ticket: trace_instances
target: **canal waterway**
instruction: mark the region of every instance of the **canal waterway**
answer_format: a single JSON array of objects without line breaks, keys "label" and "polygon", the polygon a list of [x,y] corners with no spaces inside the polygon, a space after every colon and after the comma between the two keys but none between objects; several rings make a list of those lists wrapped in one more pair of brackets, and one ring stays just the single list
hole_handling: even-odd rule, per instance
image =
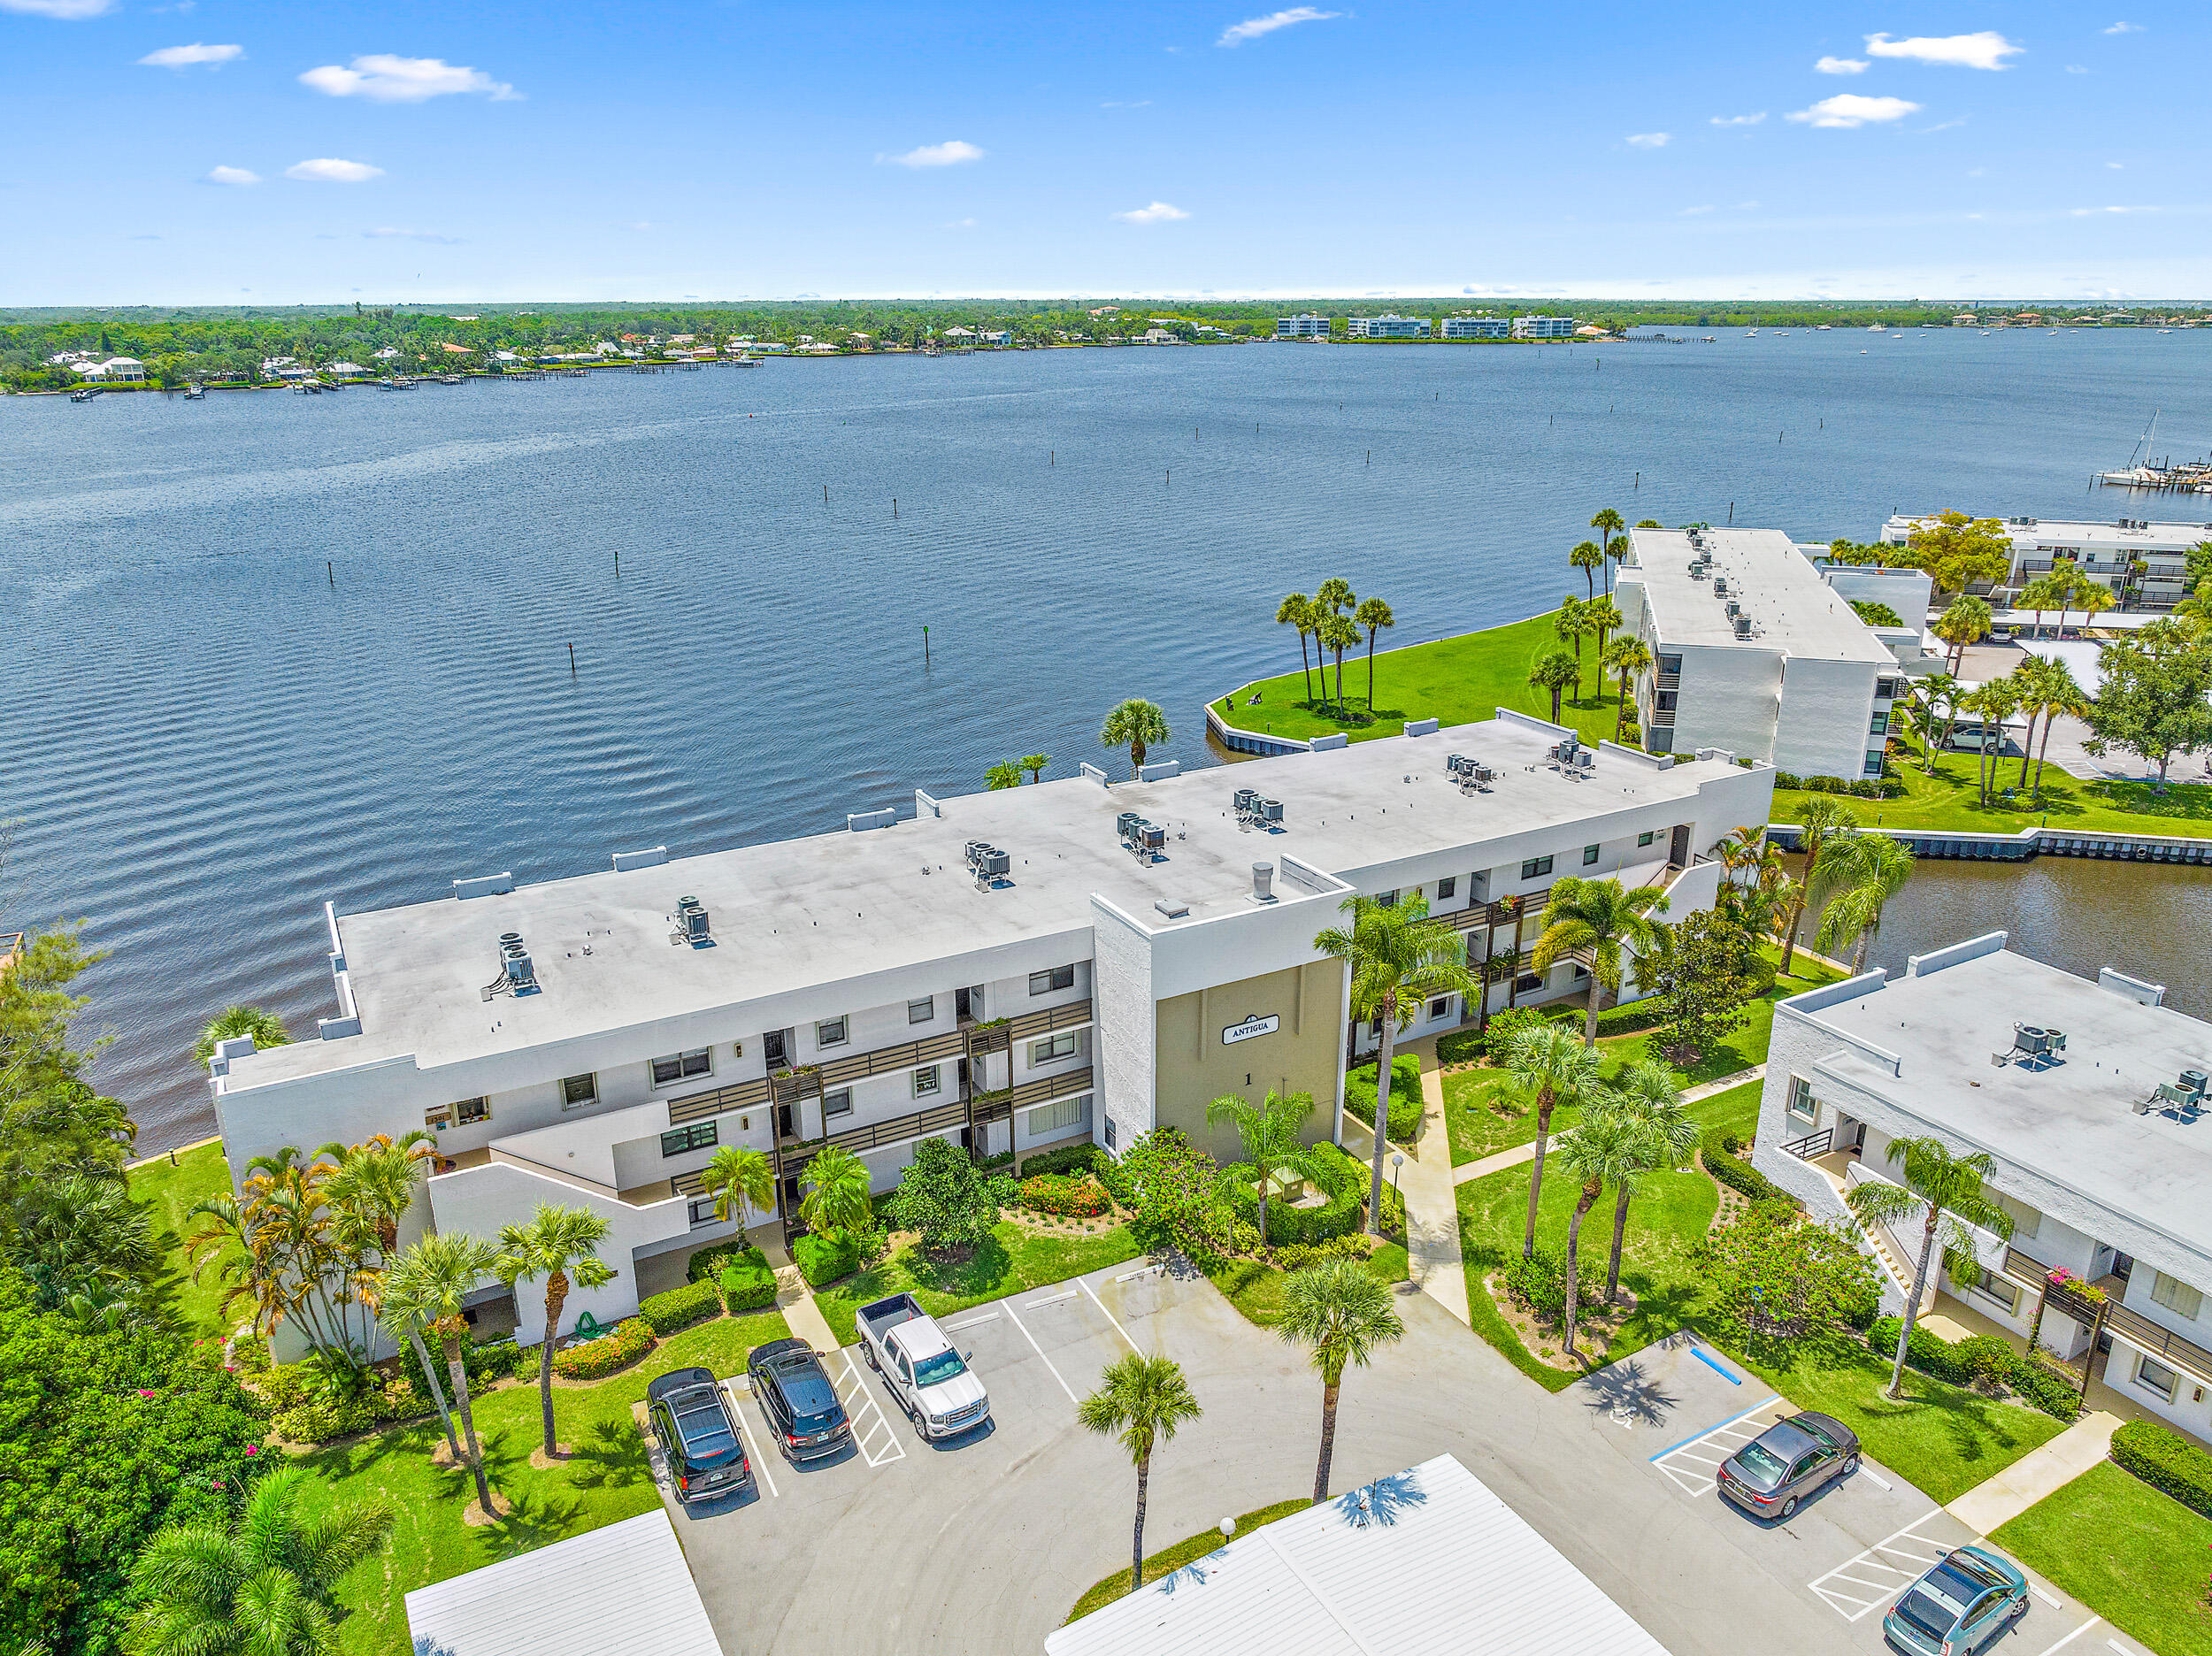
[{"label": "canal waterway", "polygon": [[[86,978],[88,1035],[112,1033],[95,1077],[133,1108],[152,1148],[208,1131],[206,1092],[185,1052],[198,1024],[230,1001],[269,1004],[304,1035],[331,1006],[319,905],[349,909],[444,896],[454,877],[508,870],[532,881],[604,868],[613,849],[666,844],[674,855],[841,827],[844,814],[978,786],[992,762],[1045,751],[1060,776],[1100,754],[1097,721],[1122,696],[1161,702],[1175,729],[1162,755],[1210,763],[1201,705],[1226,686],[1291,666],[1296,644],[1271,621],[1279,595],[1336,574],[1392,602],[1406,644],[1542,610],[1581,580],[1563,562],[1595,509],[1870,539],[1893,507],[2111,518],[2178,509],[2085,487],[2091,471],[2121,464],[2156,407],[2162,449],[2212,448],[2212,334],[1798,332],[1701,344],[1539,348],[1250,347],[772,362],[755,369],[334,394],[0,399],[0,603],[10,620],[0,721],[0,816],[20,818],[0,930],[75,916],[108,958]],[[1931,942],[2002,922],[2007,900],[2039,916],[2036,951],[2060,956],[2101,910],[2067,894],[2092,888],[2121,915],[2108,955],[2181,984],[2154,955],[2206,929],[2202,877],[2136,865],[2048,863],[1928,872],[1885,927],[1880,958],[1925,914]],[[2190,892],[2185,917],[2147,893]]]}]

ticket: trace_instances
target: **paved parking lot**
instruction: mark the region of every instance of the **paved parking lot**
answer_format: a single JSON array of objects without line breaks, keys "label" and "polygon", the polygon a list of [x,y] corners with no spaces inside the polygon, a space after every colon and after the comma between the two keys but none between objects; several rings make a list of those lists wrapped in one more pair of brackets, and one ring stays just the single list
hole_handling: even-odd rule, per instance
[{"label": "paved parking lot", "polygon": [[[753,1496],[684,1512],[662,1491],[727,1656],[776,1651],[1034,1652],[1085,1588],[1127,1560],[1134,1475],[1117,1445],[1079,1429],[1074,1408],[1107,1362],[1128,1349],[1163,1350],[1180,1361],[1206,1414],[1156,1453],[1146,1539],[1148,1551],[1310,1487],[1320,1391],[1302,1352],[1251,1326],[1205,1281],[1133,1263],[952,1315],[945,1324],[989,1390],[994,1416],[985,1427],[941,1445],[923,1441],[854,1347],[826,1361],[856,1423],[856,1445],[832,1460],[796,1468],[770,1443],[757,1407],[739,1384],[733,1390],[757,1475]],[[1973,1538],[1916,1489],[1871,1462],[1781,1523],[1750,1520],[1711,1491],[1711,1468],[1784,1406],[1754,1376],[1686,1336],[1635,1355],[1555,1397],[1542,1392],[1417,1292],[1398,1298],[1408,1336],[1345,1381],[1333,1482],[1340,1491],[1448,1451],[1485,1481],[1678,1656],[1738,1656],[1747,1652],[1861,1653],[1881,1650],[1880,1611],[1944,1547]],[[2013,1656],[2140,1652],[2039,1581],[2034,1608],[2000,1647]]]}]

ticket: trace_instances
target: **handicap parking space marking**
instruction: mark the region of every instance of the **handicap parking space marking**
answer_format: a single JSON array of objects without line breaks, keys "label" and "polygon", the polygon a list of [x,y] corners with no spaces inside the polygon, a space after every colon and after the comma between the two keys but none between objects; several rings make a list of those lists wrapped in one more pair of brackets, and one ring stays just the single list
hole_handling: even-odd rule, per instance
[{"label": "handicap parking space marking", "polygon": [[750,1387],[743,1384],[741,1376],[724,1380],[721,1384],[729,1399],[732,1414],[746,1440],[749,1456],[758,1477],[772,1498],[780,1494],[768,1468],[766,1457],[763,1454],[741,1404]]},{"label": "handicap parking space marking", "polygon": [[1716,1470],[1735,1451],[1763,1432],[1773,1422],[1759,1418],[1786,1400],[1778,1396],[1770,1396],[1752,1407],[1693,1438],[1651,1456],[1649,1461],[1684,1493],[1697,1499],[1714,1492]]},{"label": "handicap parking space marking", "polygon": [[874,1389],[868,1383],[868,1373],[849,1351],[844,1353],[844,1374],[834,1386],[848,1413],[856,1448],[872,1468],[906,1458],[901,1437],[892,1426]]},{"label": "handicap parking space marking", "polygon": [[1951,1545],[1919,1533],[1922,1526],[1947,1515],[1939,1507],[1809,1583],[1809,1590],[1849,1622],[1855,1622],[1893,1598],[1951,1550]]}]

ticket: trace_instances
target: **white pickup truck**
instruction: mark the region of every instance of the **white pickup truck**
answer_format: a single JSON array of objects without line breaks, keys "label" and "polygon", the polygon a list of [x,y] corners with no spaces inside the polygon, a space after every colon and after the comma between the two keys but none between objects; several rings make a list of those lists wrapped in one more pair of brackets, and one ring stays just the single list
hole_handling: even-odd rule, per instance
[{"label": "white pickup truck", "polygon": [[899,1293],[860,1307],[856,1319],[864,1352],[925,1438],[936,1440],[968,1432],[988,1419],[989,1405],[986,1390],[935,1321],[922,1309],[910,1293]]}]

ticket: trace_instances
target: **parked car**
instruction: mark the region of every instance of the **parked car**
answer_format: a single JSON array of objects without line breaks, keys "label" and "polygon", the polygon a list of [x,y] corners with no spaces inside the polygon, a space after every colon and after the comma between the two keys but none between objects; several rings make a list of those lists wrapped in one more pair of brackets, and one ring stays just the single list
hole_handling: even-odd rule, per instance
[{"label": "parked car", "polygon": [[1745,1510],[1763,1518],[1789,1518],[1813,1491],[1832,1479],[1854,1474],[1860,1464],[1860,1440],[1850,1429],[1826,1414],[1807,1412],[1779,1421],[1724,1461],[1715,1478],[1720,1493]]},{"label": "parked car", "polygon": [[703,1367],[675,1370],[653,1381],[648,1390],[648,1418],[662,1450],[679,1501],[686,1505],[737,1493],[751,1485],[752,1474],[736,1422],[712,1373]]},{"label": "parked car", "polygon": [[864,1352],[925,1438],[937,1440],[970,1430],[988,1418],[989,1402],[983,1384],[967,1367],[966,1355],[957,1351],[937,1323],[909,1293],[900,1293],[864,1306],[856,1315]]},{"label": "parked car", "polygon": [[786,1338],[767,1343],[752,1350],[747,1368],[751,1387],[787,1455],[795,1462],[822,1458],[841,1452],[851,1439],[849,1420],[818,1357],[803,1339]]},{"label": "parked car", "polygon": [[1975,1656],[2008,1631],[2028,1610],[2028,1584],[2021,1571],[2002,1556],[1978,1547],[1964,1546],[1949,1552],[1901,1595],[1883,1622],[1884,1636],[1892,1644],[1916,1656]]}]

